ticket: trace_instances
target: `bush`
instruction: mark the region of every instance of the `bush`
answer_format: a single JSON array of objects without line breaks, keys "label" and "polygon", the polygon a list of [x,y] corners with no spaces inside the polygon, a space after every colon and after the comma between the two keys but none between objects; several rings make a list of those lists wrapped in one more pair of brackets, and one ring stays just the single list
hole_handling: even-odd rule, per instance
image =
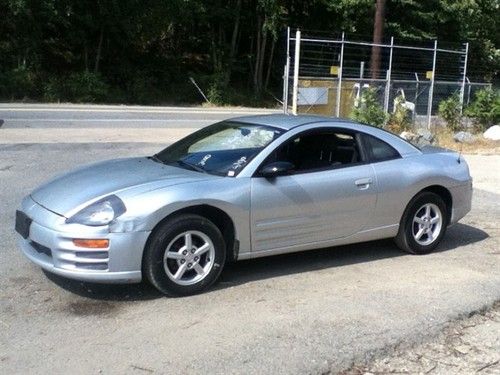
[{"label": "bush", "polygon": [[395,98],[394,105],[395,106],[394,111],[389,117],[387,125],[388,130],[398,134],[402,132],[402,131],[406,131],[410,129],[412,123],[410,115],[410,111],[402,104],[407,100],[401,95],[400,95]]},{"label": "bush", "polygon": [[378,127],[382,127],[387,119],[387,115],[384,111],[382,107],[378,102],[376,89],[372,88],[368,88],[363,91],[359,107],[354,108],[349,117],[356,121],[367,124],[374,125]]},{"label": "bush", "polygon": [[227,99],[224,94],[227,87],[224,77],[222,73],[214,73],[209,80],[209,84],[207,92],[207,97],[210,103],[217,105],[222,105],[226,104]]},{"label": "bush", "polygon": [[42,89],[42,96],[44,101],[51,102],[58,102],[64,99],[64,93],[62,81],[57,77],[50,77],[46,79]]},{"label": "bush", "polygon": [[157,82],[152,76],[144,72],[139,72],[134,76],[133,76],[127,84],[127,92],[130,102],[135,103],[142,104],[155,103],[160,100],[163,94],[156,86]]},{"label": "bush", "polygon": [[482,131],[486,130],[489,127],[496,124],[500,121],[500,91],[488,88],[480,90],[475,94],[475,99],[466,110],[466,115],[474,119],[477,130]]},{"label": "bush", "polygon": [[62,78],[56,77],[49,77],[44,84],[42,94],[44,100],[53,102],[56,101],[67,101],[89,103],[106,101],[108,98],[109,90],[109,86],[104,82],[99,74],[86,71],[71,74]]},{"label": "bush", "polygon": [[461,107],[460,98],[458,93],[454,93],[454,94],[439,103],[438,112],[439,116],[445,121],[449,129],[454,132],[460,130],[462,116],[461,115]]},{"label": "bush", "polygon": [[94,102],[103,101],[107,98],[109,87],[102,79],[101,74],[85,71],[83,72],[73,73],[68,78],[66,85],[67,89],[68,99],[77,102],[83,102],[87,103]]},{"label": "bush", "polygon": [[4,73],[0,73],[0,97],[7,99],[23,99],[37,96],[37,77],[34,72],[25,67],[21,67],[19,68],[13,69]]}]

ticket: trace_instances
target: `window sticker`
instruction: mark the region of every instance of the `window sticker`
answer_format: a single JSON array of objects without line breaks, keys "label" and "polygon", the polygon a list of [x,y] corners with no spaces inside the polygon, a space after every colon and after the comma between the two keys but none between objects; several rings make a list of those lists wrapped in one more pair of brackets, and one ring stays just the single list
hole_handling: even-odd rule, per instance
[{"label": "window sticker", "polygon": [[206,162],[211,158],[211,154],[206,154],[208,155],[205,155],[202,159],[198,164],[198,165],[203,166],[205,166]]},{"label": "window sticker", "polygon": [[246,164],[247,160],[246,156],[243,156],[235,162],[233,163],[232,168],[234,170],[236,170],[240,168]]}]

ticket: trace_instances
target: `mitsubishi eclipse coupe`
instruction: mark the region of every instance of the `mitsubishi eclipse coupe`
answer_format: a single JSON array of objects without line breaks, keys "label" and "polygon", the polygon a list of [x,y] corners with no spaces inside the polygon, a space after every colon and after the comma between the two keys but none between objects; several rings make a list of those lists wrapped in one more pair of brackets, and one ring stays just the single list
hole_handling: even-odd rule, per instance
[{"label": "mitsubishi eclipse coupe", "polygon": [[236,118],[220,122],[197,131],[152,156],[118,159],[90,165],[55,178],[26,196],[16,214],[16,230],[20,235],[20,248],[29,259],[47,271],[76,280],[109,283],[132,283],[147,279],[160,291],[169,296],[190,295],[204,290],[216,281],[226,262],[393,237],[402,250],[416,254],[424,254],[433,251],[444,236],[447,226],[456,222],[471,210],[472,182],[466,162],[458,153],[438,148],[417,148],[393,134],[378,128],[341,119],[312,116],[261,115]]}]

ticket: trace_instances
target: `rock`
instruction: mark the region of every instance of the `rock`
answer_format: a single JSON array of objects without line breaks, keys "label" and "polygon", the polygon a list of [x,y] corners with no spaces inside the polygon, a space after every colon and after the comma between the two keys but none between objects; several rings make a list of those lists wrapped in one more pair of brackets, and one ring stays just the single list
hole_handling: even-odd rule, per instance
[{"label": "rock", "polygon": [[460,131],[460,132],[454,134],[453,139],[456,141],[454,142],[463,143],[472,143],[475,139],[475,137],[469,132],[464,131]]},{"label": "rock", "polygon": [[496,140],[494,141],[500,140],[500,125],[494,125],[487,129],[483,134],[484,138],[486,138],[492,140]]},{"label": "rock", "polygon": [[418,138],[413,144],[420,148],[427,146],[431,146],[432,144],[432,143],[421,136],[418,137]]},{"label": "rock", "polygon": [[429,130],[425,129],[418,129],[417,132],[417,134],[421,136],[423,139],[431,144],[433,144],[435,140],[435,138],[434,136]]},{"label": "rock", "polygon": [[458,345],[460,346],[456,346],[454,349],[461,354],[467,354],[469,352],[469,348],[467,346],[463,345]]},{"label": "rock", "polygon": [[431,145],[434,143],[434,136],[428,131],[423,129],[419,129],[416,134],[411,132],[405,131],[400,134],[400,137],[408,141],[414,145],[421,148],[422,147],[426,146]]},{"label": "rock", "polygon": [[412,141],[418,137],[417,135],[411,132],[407,131],[402,131],[404,132],[400,133],[400,137],[406,140],[411,142]]}]

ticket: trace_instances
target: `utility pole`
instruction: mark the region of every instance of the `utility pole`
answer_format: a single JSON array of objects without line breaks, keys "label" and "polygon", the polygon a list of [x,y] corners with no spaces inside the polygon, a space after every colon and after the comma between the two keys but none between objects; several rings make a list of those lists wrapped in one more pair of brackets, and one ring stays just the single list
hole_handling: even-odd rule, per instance
[{"label": "utility pole", "polygon": [[377,0],[376,5],[374,22],[373,39],[373,43],[378,45],[373,46],[372,45],[372,50],[370,63],[371,75],[372,79],[377,79],[380,71],[381,49],[380,44],[382,44],[383,38],[383,32],[385,20],[385,6],[386,0]]}]

